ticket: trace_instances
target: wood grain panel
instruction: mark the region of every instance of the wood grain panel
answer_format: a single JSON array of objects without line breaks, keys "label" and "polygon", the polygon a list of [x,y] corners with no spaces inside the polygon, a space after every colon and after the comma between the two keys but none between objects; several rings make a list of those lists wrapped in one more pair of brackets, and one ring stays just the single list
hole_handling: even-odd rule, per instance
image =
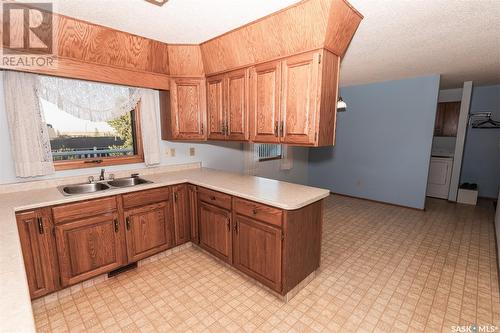
[{"label": "wood grain panel", "polygon": [[283,261],[283,287],[282,294],[285,294],[314,271],[320,267],[322,229],[323,217],[323,200],[321,200],[298,210],[290,211],[285,211],[284,222]]},{"label": "wood grain panel", "polygon": [[231,196],[220,192],[200,187],[198,189],[198,197],[200,201],[203,201],[216,206],[220,207],[224,209],[231,210],[232,205],[231,204]]},{"label": "wood grain panel", "polygon": [[205,73],[204,69],[202,56],[200,46],[196,45],[168,44],[168,56],[170,75],[180,77],[184,76],[191,77],[203,77]]},{"label": "wood grain panel", "polygon": [[280,209],[258,203],[235,197],[233,200],[234,212],[238,214],[242,215],[274,225],[278,227],[282,227],[282,219],[283,213]]},{"label": "wood grain panel", "polygon": [[282,128],[282,142],[291,144],[314,145],[316,137],[316,124],[317,106],[320,63],[320,53],[314,52],[291,57],[284,60],[282,64],[282,97],[281,106]]},{"label": "wood grain panel", "polygon": [[251,72],[249,100],[251,121],[251,131],[250,138],[253,142],[276,143],[280,141],[278,130],[280,121],[281,79],[281,62],[276,61],[252,67]]},{"label": "wood grain panel", "polygon": [[234,264],[237,268],[278,292],[282,290],[282,276],[281,272],[282,256],[282,242],[281,238],[282,232],[280,228],[274,227],[240,215],[236,215],[233,238]]},{"label": "wood grain panel", "polygon": [[174,233],[174,222],[170,202],[165,201],[158,203],[127,210],[124,214],[125,218],[127,248],[128,258],[129,262],[134,262],[175,246]]},{"label": "wood grain panel", "polygon": [[62,285],[66,286],[74,284],[115,269],[119,267],[123,264],[122,259],[123,258],[120,233],[123,233],[123,228],[116,213],[107,213],[93,217],[80,219],[73,222],[55,226],[58,253]]},{"label": "wood grain panel", "polygon": [[226,74],[226,101],[227,105],[226,110],[226,117],[227,135],[229,140],[248,140],[249,136],[248,94],[249,84],[249,69],[243,69],[230,72]]},{"label": "wood grain panel", "polygon": [[207,117],[207,131],[208,139],[215,140],[225,140],[226,108],[224,89],[224,75],[218,75],[207,78]]},{"label": "wood grain panel", "polygon": [[319,117],[316,118],[316,125],[318,136],[316,146],[330,146],[335,144],[337,110],[338,90],[340,70],[340,57],[328,51],[324,50],[323,52],[321,69],[322,73],[319,84],[321,91],[317,101],[319,110]]},{"label": "wood grain panel", "polygon": [[184,244],[190,240],[191,229],[190,218],[190,204],[187,184],[180,184],[172,187],[173,205],[173,219],[175,227],[175,244],[178,245]]},{"label": "wood grain panel", "polygon": [[188,195],[190,219],[191,231],[191,241],[199,245],[198,214],[198,207],[197,186],[189,184],[188,187]]},{"label": "wood grain panel", "polygon": [[112,196],[111,197],[99,198],[101,199],[88,200],[67,204],[56,206],[52,208],[52,213],[56,224],[64,223],[78,219],[85,218],[87,217],[116,211],[117,208],[116,197]]},{"label": "wood grain panel", "polygon": [[129,193],[122,195],[123,202],[123,206],[125,209],[138,206],[141,206],[164,201],[169,201],[170,199],[171,190],[170,187],[162,187],[159,188]]},{"label": "wood grain panel", "polygon": [[199,228],[200,246],[211,253],[223,260],[230,263],[232,262],[232,243],[231,220],[231,215],[230,211],[212,205],[200,200],[199,203]]},{"label": "wood grain panel", "polygon": [[341,0],[331,0],[332,4],[331,4],[327,30],[324,44],[327,49],[338,56],[343,57],[355,33],[363,18],[363,16],[350,5],[347,1]]},{"label": "wood grain panel", "polygon": [[215,38],[201,44],[201,47],[206,73],[210,74],[264,62],[298,53],[323,48],[329,16],[330,0],[309,0],[303,1]]},{"label": "wood grain panel", "polygon": [[17,223],[20,239],[24,262],[30,293],[32,299],[40,297],[59,289],[59,275],[55,242],[53,235],[53,225],[51,219],[50,209],[40,209],[16,214]]}]

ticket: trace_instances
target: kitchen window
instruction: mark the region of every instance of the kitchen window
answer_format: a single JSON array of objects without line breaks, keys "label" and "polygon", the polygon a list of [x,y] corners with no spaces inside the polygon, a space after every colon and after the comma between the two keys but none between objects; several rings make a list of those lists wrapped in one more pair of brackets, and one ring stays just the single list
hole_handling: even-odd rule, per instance
[{"label": "kitchen window", "polygon": [[106,166],[120,164],[139,163],[144,162],[139,112],[140,102],[136,108],[121,116],[107,121],[94,121],[81,119],[60,109],[55,105],[42,99],[41,101],[44,118],[48,128],[51,149],[55,170],[62,170],[100,166]]},{"label": "kitchen window", "polygon": [[259,162],[272,160],[281,159],[283,155],[282,146],[283,145],[277,144],[258,144],[256,145],[258,160]]}]

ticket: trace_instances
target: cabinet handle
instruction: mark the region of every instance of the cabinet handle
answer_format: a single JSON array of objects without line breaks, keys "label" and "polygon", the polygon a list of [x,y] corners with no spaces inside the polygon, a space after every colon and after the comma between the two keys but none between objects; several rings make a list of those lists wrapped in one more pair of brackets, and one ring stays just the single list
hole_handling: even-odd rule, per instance
[{"label": "cabinet handle", "polygon": [[129,230],[130,230],[130,217],[126,217],[126,229]]},{"label": "cabinet handle", "polygon": [[227,230],[229,233],[231,229],[230,224],[230,218],[227,218],[227,223],[226,221],[227,226]]},{"label": "cabinet handle", "polygon": [[222,135],[225,135],[225,128],[224,121],[221,121],[221,131]]},{"label": "cabinet handle", "polygon": [[114,228],[116,233],[118,232],[119,228],[118,218],[117,220],[115,217],[114,222]]},{"label": "cabinet handle", "polygon": [[215,196],[211,196],[210,198],[213,202],[214,200],[215,202],[216,198]]},{"label": "cabinet handle", "polygon": [[274,133],[277,138],[279,135],[279,125],[278,121],[275,121],[275,124]]},{"label": "cabinet handle", "polygon": [[280,132],[279,136],[282,137],[284,136],[284,121],[281,121],[280,123],[280,127],[279,132]]},{"label": "cabinet handle", "polygon": [[201,133],[203,136],[204,132],[204,125],[205,124],[201,123]]},{"label": "cabinet handle", "polygon": [[257,209],[254,208],[252,211],[253,215],[256,215],[258,213]]},{"label": "cabinet handle", "polygon": [[178,193],[176,192],[174,192],[174,202],[177,202],[178,198]]},{"label": "cabinet handle", "polygon": [[238,233],[238,222],[235,222],[234,229],[235,233]]},{"label": "cabinet handle", "polygon": [[225,135],[229,135],[229,131],[228,122],[226,119],[225,126]]},{"label": "cabinet handle", "polygon": [[39,234],[44,234],[44,232],[43,219],[40,217],[37,218],[38,230]]}]

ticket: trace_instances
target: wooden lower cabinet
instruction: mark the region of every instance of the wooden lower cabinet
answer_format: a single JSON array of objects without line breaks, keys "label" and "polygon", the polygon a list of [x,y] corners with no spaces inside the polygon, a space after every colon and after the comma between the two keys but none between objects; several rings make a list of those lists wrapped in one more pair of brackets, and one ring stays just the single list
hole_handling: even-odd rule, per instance
[{"label": "wooden lower cabinet", "polygon": [[72,222],[55,226],[57,247],[62,285],[65,286],[71,285],[115,269],[124,264],[122,241],[124,231],[119,219],[118,214],[114,212],[87,218],[79,219]]},{"label": "wooden lower cabinet", "polygon": [[172,247],[175,245],[173,225],[171,208],[168,202],[162,202],[127,210],[123,213],[125,217],[126,233],[127,253],[129,262],[135,262]]},{"label": "wooden lower cabinet", "polygon": [[53,234],[53,224],[50,215],[50,209],[41,209],[17,214],[16,218],[17,222],[27,277],[31,298],[37,298],[57,290],[59,286],[57,257]]},{"label": "wooden lower cabinet", "polygon": [[189,241],[191,232],[189,199],[188,196],[188,184],[182,184],[180,185],[176,185],[172,187],[173,203],[173,217],[175,228],[175,245],[180,245],[185,243]]},{"label": "wooden lower cabinet", "polygon": [[232,244],[231,221],[231,212],[225,209],[220,208],[202,201],[199,201],[199,228],[200,246],[226,262],[232,262]]},{"label": "wooden lower cabinet", "polygon": [[266,285],[279,292],[281,291],[282,238],[282,232],[281,228],[275,227],[241,215],[235,214],[234,224],[233,245],[233,262],[234,266]]}]

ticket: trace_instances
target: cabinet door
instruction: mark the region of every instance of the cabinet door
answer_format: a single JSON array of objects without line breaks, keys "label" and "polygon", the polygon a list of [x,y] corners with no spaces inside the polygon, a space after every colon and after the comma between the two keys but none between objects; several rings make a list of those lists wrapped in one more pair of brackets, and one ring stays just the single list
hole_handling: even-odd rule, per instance
[{"label": "cabinet door", "polygon": [[255,142],[265,142],[274,143],[280,141],[279,135],[280,107],[281,63],[276,61],[256,66],[251,69],[250,90],[251,133],[251,140]]},{"label": "cabinet door", "polygon": [[232,250],[231,219],[230,211],[216,207],[201,201],[199,203],[199,228],[200,246],[226,262],[232,262]]},{"label": "cabinet door", "polygon": [[203,140],[206,138],[205,133],[206,111],[205,80],[201,79],[171,79],[170,88],[170,98],[171,106],[169,115],[172,128],[172,139],[187,140]]},{"label": "cabinet door", "polygon": [[315,142],[317,105],[318,97],[319,71],[320,63],[319,65],[320,53],[310,53],[297,56],[291,57],[283,61],[282,66],[282,92],[280,134],[281,134],[283,143],[313,145]]},{"label": "cabinet door", "polygon": [[189,212],[191,231],[190,237],[192,242],[199,244],[198,220],[198,210],[197,187],[194,185],[188,185],[188,190]]},{"label": "cabinet door", "polygon": [[59,277],[54,239],[52,235],[53,226],[50,218],[50,214],[46,214],[44,210],[38,210],[17,214],[16,216],[23,256],[31,298],[35,298],[40,297],[54,291],[58,288],[58,277]]},{"label": "cabinet door", "polygon": [[123,235],[123,228],[116,213],[108,213],[102,215],[76,220],[74,222],[58,225],[55,228],[61,278],[63,286],[71,285],[118,268],[123,264],[123,250],[121,242]]},{"label": "cabinet door", "polygon": [[175,230],[175,244],[178,245],[188,242],[190,239],[191,228],[190,221],[190,213],[189,206],[188,189],[187,184],[182,184],[180,185],[173,186],[172,191],[174,200],[173,201],[173,210]]},{"label": "cabinet door", "polygon": [[162,251],[174,246],[174,224],[169,201],[152,204],[125,211],[126,237],[128,258],[129,262],[134,262]]},{"label": "cabinet door", "polygon": [[225,115],[224,90],[224,82],[223,75],[217,75],[207,79],[207,106],[208,138],[218,140],[225,139],[225,125],[226,119]]},{"label": "cabinet door", "polygon": [[281,291],[281,277],[282,249],[281,229],[260,222],[237,214],[235,218],[234,239],[234,266],[268,286],[279,292]]},{"label": "cabinet door", "polygon": [[231,140],[248,140],[248,134],[248,77],[249,73],[247,69],[239,70],[228,73],[226,77],[227,95],[226,101],[227,105],[226,109],[227,117],[226,123],[228,139]]}]

